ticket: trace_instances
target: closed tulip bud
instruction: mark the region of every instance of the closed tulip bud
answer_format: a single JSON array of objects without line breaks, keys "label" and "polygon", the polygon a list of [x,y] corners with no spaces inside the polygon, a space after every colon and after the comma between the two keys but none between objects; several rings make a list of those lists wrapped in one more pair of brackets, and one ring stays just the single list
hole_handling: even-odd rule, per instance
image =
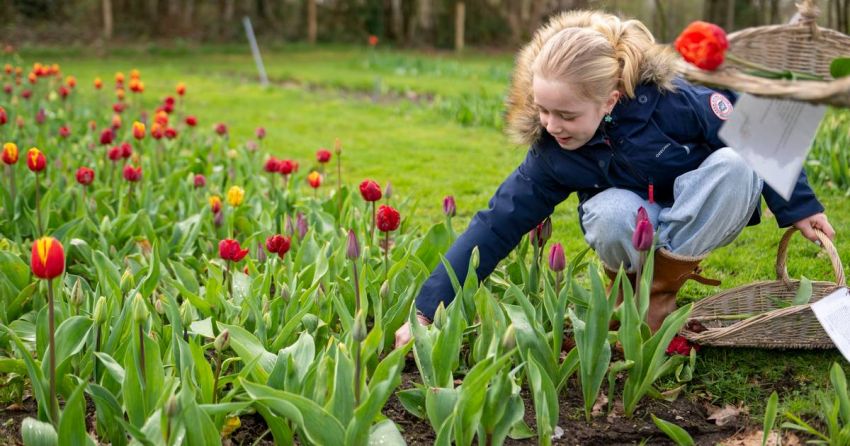
[{"label": "closed tulip bud", "polygon": [[256,257],[258,262],[263,263],[267,262],[267,256],[265,251],[263,248],[263,244],[258,242],[257,255]]},{"label": "closed tulip bud", "polygon": [[201,188],[205,187],[206,183],[206,180],[204,175],[200,174],[196,174],[194,177],[194,181],[193,181],[195,189],[196,188]]},{"label": "closed tulip bud", "polygon": [[388,299],[390,293],[390,289],[389,282],[386,280],[382,283],[379,294],[382,299],[384,300]]},{"label": "closed tulip bud", "polygon": [[132,303],[133,317],[135,323],[140,324],[145,322],[150,314],[143,297],[142,297],[141,293],[136,293]]},{"label": "closed tulip bud", "polygon": [[102,88],[103,84],[102,79],[98,77],[96,78],[95,78],[93,83],[95,89],[99,90]]},{"label": "closed tulip bud", "polygon": [[81,280],[78,278],[72,287],[70,294],[70,303],[74,306],[79,307],[84,301],[85,296],[82,289]]},{"label": "closed tulip bud", "polygon": [[447,312],[443,302],[440,302],[435,312],[433,322],[434,328],[441,329],[446,326],[447,322]]},{"label": "closed tulip bud", "polygon": [[516,345],[516,335],[514,325],[510,324],[503,335],[502,340],[502,348],[504,352],[512,350]]},{"label": "closed tulip bud", "polygon": [[215,214],[216,214],[220,213],[221,209],[221,201],[220,197],[216,195],[211,195],[208,200],[210,207],[211,211]]},{"label": "closed tulip bud", "polygon": [[280,166],[280,161],[272,155],[264,164],[264,171],[268,173],[278,173]]},{"label": "closed tulip bud", "polygon": [[100,143],[103,145],[111,145],[114,140],[114,135],[112,129],[108,128],[101,132],[100,139]]},{"label": "closed tulip bud", "polygon": [[648,214],[646,210],[643,206],[640,206],[636,214],[636,225],[641,221],[647,220],[648,221],[649,219]]},{"label": "closed tulip bud", "polygon": [[264,139],[266,135],[266,131],[264,127],[258,127],[255,131],[255,136],[260,140]]},{"label": "closed tulip bud", "polygon": [[125,180],[132,183],[140,181],[142,178],[142,166],[137,167],[127,164],[123,169],[122,173]]},{"label": "closed tulip bud", "polygon": [[59,136],[63,138],[67,138],[71,135],[71,131],[69,127],[64,125],[59,127]]},{"label": "closed tulip bud", "polygon": [[179,82],[176,87],[176,93],[180,96],[184,96],[186,92],[186,87],[185,83],[181,82]]},{"label": "closed tulip bud", "polygon": [[38,124],[42,124],[45,122],[46,118],[46,112],[44,108],[39,108],[35,116],[35,122]]},{"label": "closed tulip bud", "polygon": [[362,309],[357,312],[352,330],[352,339],[357,342],[361,342],[366,339],[368,333],[366,325],[365,316],[363,315],[363,311]]},{"label": "closed tulip bud", "polygon": [[227,125],[223,123],[220,123],[215,126],[215,131],[218,135],[222,136],[226,136],[228,134],[228,130]]},{"label": "closed tulip bud", "polygon": [[181,323],[186,329],[190,326],[194,319],[194,315],[191,306],[188,301],[184,301],[181,305],[180,310],[180,317]]},{"label": "closed tulip bud", "polygon": [[315,189],[320,187],[322,182],[322,177],[320,173],[316,171],[312,171],[307,177],[308,184],[313,188]]},{"label": "closed tulip bud", "polygon": [[634,248],[638,251],[648,251],[652,245],[654,234],[654,229],[652,223],[648,220],[642,220],[638,222],[633,234],[632,243]]},{"label": "closed tulip bud", "polygon": [[185,118],[185,122],[187,126],[191,127],[195,127],[197,124],[197,117],[193,116],[194,115],[190,115]]},{"label": "closed tulip bud", "polygon": [[280,296],[284,301],[288,301],[291,295],[290,290],[287,284],[283,283],[280,287]]},{"label": "closed tulip bud", "polygon": [[65,256],[62,244],[56,239],[52,237],[42,237],[34,242],[32,247],[31,264],[32,273],[37,277],[43,279],[52,279],[59,276],[64,272],[65,262]]},{"label": "closed tulip bud", "polygon": [[165,411],[167,416],[171,418],[175,416],[178,412],[178,402],[177,398],[173,395],[171,395],[168,400],[165,407]]},{"label": "closed tulip bud", "polygon": [[97,303],[96,301],[93,317],[94,322],[96,325],[100,325],[106,322],[107,317],[106,310],[107,312],[106,306],[107,302],[105,296],[99,296]]},{"label": "closed tulip bud", "polygon": [[303,240],[308,230],[308,223],[306,219],[302,213],[298,212],[296,215],[296,229],[298,234],[299,240]]},{"label": "closed tulip bud", "polygon": [[263,315],[263,322],[266,327],[272,326],[271,325],[272,322],[271,315],[269,312],[265,312]]},{"label": "closed tulip bud", "polygon": [[221,259],[236,262],[241,261],[248,253],[248,249],[242,249],[238,241],[231,239],[225,239],[220,241],[219,246],[219,254]]},{"label": "closed tulip bud", "polygon": [[163,299],[159,298],[158,297],[155,301],[154,306],[156,312],[160,315],[164,315],[166,310],[165,307]]},{"label": "closed tulip bud", "polygon": [[215,227],[221,227],[223,223],[224,217],[224,213],[222,212],[216,212],[214,215],[213,222]]},{"label": "closed tulip bud", "polygon": [[556,243],[550,248],[549,259],[549,266],[552,271],[557,272],[562,272],[565,268],[566,264],[565,253],[563,248],[560,243]]},{"label": "closed tulip bud", "polygon": [[34,148],[30,148],[27,154],[27,165],[30,170],[34,172],[40,172],[44,170],[46,166],[46,159],[43,153],[37,148],[33,147]]},{"label": "closed tulip bud", "polygon": [[238,158],[239,157],[239,153],[234,149],[231,149],[227,151],[226,155],[228,159],[234,160]]},{"label": "closed tulip bud", "polygon": [[130,292],[135,286],[135,280],[132,274],[129,269],[126,269],[122,275],[120,282],[120,287],[124,295]]},{"label": "closed tulip bud", "polygon": [[471,252],[470,261],[473,271],[469,271],[468,274],[471,273],[475,273],[477,270],[480,263],[480,255],[479,251],[478,246],[475,246],[472,250]]},{"label": "closed tulip bud", "polygon": [[229,331],[225,328],[216,338],[214,342],[214,347],[216,351],[220,353],[225,350],[229,347],[230,339]]},{"label": "closed tulip bud", "polygon": [[346,257],[350,260],[356,260],[360,255],[360,248],[358,240],[354,231],[350,229],[348,233],[347,242]]},{"label": "closed tulip bud", "polygon": [[454,197],[451,194],[443,198],[443,213],[448,217],[454,217],[456,214],[456,205]]},{"label": "closed tulip bud", "polygon": [[391,184],[392,183],[388,181],[386,186],[384,195],[388,200],[392,198],[393,194],[393,189]]},{"label": "closed tulip bud", "polygon": [[93,182],[95,174],[93,170],[87,167],[80,167],[75,174],[76,180],[80,185],[87,186]]},{"label": "closed tulip bud", "polygon": [[9,142],[3,145],[2,159],[5,164],[10,165],[16,164],[19,158],[18,146],[14,143]]},{"label": "closed tulip bud", "polygon": [[232,186],[227,193],[227,200],[230,205],[236,207],[242,204],[244,199],[245,191],[241,187],[237,186]]}]

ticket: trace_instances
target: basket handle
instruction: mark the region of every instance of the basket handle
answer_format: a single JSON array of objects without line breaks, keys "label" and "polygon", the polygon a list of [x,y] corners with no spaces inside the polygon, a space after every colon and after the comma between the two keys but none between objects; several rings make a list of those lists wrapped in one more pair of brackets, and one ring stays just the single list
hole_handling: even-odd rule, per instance
[{"label": "basket handle", "polygon": [[[815,228],[814,231],[821,244],[822,248],[826,251],[830,259],[834,272],[837,285],[841,287],[846,285],[843,267],[841,260],[833,243],[823,232]],[[790,287],[790,279],[787,272],[786,264],[788,243],[795,232],[800,230],[792,226],[784,234],[779,244],[775,269],[776,269],[777,278]]]},{"label": "basket handle", "polygon": [[815,40],[819,40],[821,36],[820,30],[817,24],[817,20],[821,12],[814,0],[803,0],[796,5],[799,15],[799,19],[798,23],[803,26],[808,25],[812,36]]}]

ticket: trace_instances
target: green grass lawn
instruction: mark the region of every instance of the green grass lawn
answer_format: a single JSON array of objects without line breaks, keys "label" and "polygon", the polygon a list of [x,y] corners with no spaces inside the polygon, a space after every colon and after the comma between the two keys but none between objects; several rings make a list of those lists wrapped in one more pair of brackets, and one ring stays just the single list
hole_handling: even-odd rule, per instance
[{"label": "green grass lawn", "polygon": [[[459,207],[454,229],[461,232],[475,211],[484,208],[498,185],[519,163],[526,149],[511,145],[493,120],[464,126],[456,113],[468,102],[477,102],[486,113],[500,114],[499,104],[510,79],[512,54],[430,54],[334,47],[311,49],[299,46],[275,48],[263,54],[274,85],[265,89],[254,81],[256,72],[249,53],[232,48],[185,51],[119,51],[107,58],[97,58],[82,51],[69,54],[54,50],[32,50],[21,55],[26,62],[60,63],[65,73],[76,75],[83,94],[90,94],[93,77],[102,76],[108,90],[114,72],[139,68],[147,89],[143,96],[152,107],[180,81],[188,84],[187,103],[189,112],[198,116],[202,127],[225,121],[230,126],[232,138],[239,143],[253,137],[255,127],[264,126],[269,133],[262,147],[277,156],[298,159],[304,167],[314,164],[313,153],[320,147],[331,147],[336,136],[343,142],[344,180],[352,184],[369,177],[383,184],[391,180],[396,197],[411,199],[401,210],[411,224],[423,227],[442,220],[441,201],[444,195],[455,195]],[[779,390],[783,407],[812,411],[817,400],[813,395],[828,382],[828,368],[834,360],[846,363],[837,352],[770,352],[754,350],[703,349],[691,390],[708,396],[719,404],[744,402],[758,417],[772,389]],[[731,245],[716,251],[704,264],[706,275],[723,279],[723,289],[773,277],[776,246],[782,232],[768,214],[759,226],[749,228]],[[789,274],[821,280],[833,280],[829,262],[816,246],[797,238],[789,251]],[[586,247],[577,221],[575,196],[556,208],[553,240],[563,242],[568,253],[576,253]],[[847,235],[850,225],[844,194],[817,186],[817,191],[838,234],[836,243],[839,253],[850,252]],[[682,292],[684,302],[709,295],[716,290],[699,285],[687,285]],[[378,78],[383,95],[376,102],[370,97]],[[417,92],[418,100],[404,99],[405,92]]]}]

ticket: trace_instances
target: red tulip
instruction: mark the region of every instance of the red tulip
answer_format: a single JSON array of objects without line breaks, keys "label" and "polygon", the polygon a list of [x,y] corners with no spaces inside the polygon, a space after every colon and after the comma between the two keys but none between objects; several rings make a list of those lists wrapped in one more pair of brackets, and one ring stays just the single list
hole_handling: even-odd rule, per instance
[{"label": "red tulip", "polygon": [[84,186],[90,185],[93,181],[95,176],[95,172],[91,168],[85,167],[80,167],[76,172],[76,179],[78,183]]},{"label": "red tulip", "polygon": [[103,145],[111,145],[114,140],[114,135],[111,129],[106,129],[104,130],[103,130],[100,136],[100,143]]},{"label": "red tulip", "polygon": [[379,38],[375,35],[369,35],[368,40],[368,44],[372,47],[376,47],[379,42]]},{"label": "red tulip", "polygon": [[163,101],[164,105],[169,106],[173,106],[175,103],[175,98],[171,96],[166,96]]},{"label": "red tulip", "polygon": [[59,87],[58,91],[59,95],[63,100],[66,99],[70,92],[70,91],[65,85]]},{"label": "red tulip", "polygon": [[11,95],[13,91],[13,87],[12,84],[8,84],[8,83],[4,85],[4,91],[7,95]]},{"label": "red tulip", "polygon": [[291,239],[290,237],[277,234],[268,238],[267,239],[265,245],[267,250],[271,253],[277,253],[280,258],[283,258],[285,254],[289,251],[291,244]]},{"label": "red tulip", "polygon": [[359,187],[361,195],[365,201],[370,202],[374,202],[379,200],[382,198],[382,194],[380,186],[374,181],[367,179],[360,183]]},{"label": "red tulip", "polygon": [[293,161],[287,159],[285,160],[278,160],[278,172],[284,175],[290,175],[294,170],[294,165]]},{"label": "red tulip", "polygon": [[131,157],[132,155],[132,146],[127,142],[123,142],[120,146],[121,154],[121,158],[127,159]]},{"label": "red tulip", "polygon": [[118,161],[122,156],[121,157],[122,154],[121,147],[117,146],[115,146],[108,150],[107,155],[110,160],[114,162]]},{"label": "red tulip", "polygon": [[28,89],[24,89],[21,93],[21,97],[26,100],[29,100],[32,95],[32,91]]},{"label": "red tulip", "polygon": [[194,116],[191,115],[186,117],[185,122],[188,126],[193,127],[195,127],[197,124],[197,118]]},{"label": "red tulip", "polygon": [[319,149],[316,153],[316,157],[318,162],[323,164],[329,162],[331,157],[331,152],[325,149]]},{"label": "red tulip", "polygon": [[59,129],[59,133],[60,137],[65,138],[69,137],[71,134],[71,132],[68,126],[62,125]]},{"label": "red tulip", "polygon": [[39,172],[45,169],[46,165],[46,159],[43,153],[37,148],[34,147],[28,150],[27,157],[27,165],[30,170],[34,172]]},{"label": "red tulip", "polygon": [[268,173],[275,173],[279,172],[280,168],[280,161],[276,158],[272,156],[265,162],[264,167],[264,171]]},{"label": "red tulip", "polygon": [[221,136],[226,136],[228,133],[228,129],[225,123],[220,123],[216,125],[215,130],[216,133]]},{"label": "red tulip", "polygon": [[391,207],[386,205],[381,205],[377,212],[376,224],[378,229],[383,232],[389,232],[398,228],[400,223],[400,215],[398,211]]},{"label": "red tulip", "polygon": [[205,186],[206,184],[206,180],[203,174],[196,174],[194,177],[194,187],[197,188],[201,188]]},{"label": "red tulip", "polygon": [[186,91],[186,87],[184,83],[182,82],[181,82],[177,84],[176,89],[176,93],[180,96],[184,96]]},{"label": "red tulip", "polygon": [[165,137],[170,140],[175,138],[179,135],[178,134],[177,130],[172,127],[166,127],[165,132]]},{"label": "red tulip", "polygon": [[5,164],[9,165],[16,164],[18,160],[19,156],[18,148],[16,144],[10,142],[3,145],[2,159]]},{"label": "red tulip", "polygon": [[692,344],[685,338],[681,336],[675,336],[671,341],[666,350],[666,354],[671,356],[674,355],[678,355],[689,356],[692,348],[699,352],[699,345]]},{"label": "red tulip", "polygon": [[8,121],[8,116],[6,110],[2,107],[0,107],[0,125],[5,125]]},{"label": "red tulip", "polygon": [[265,128],[261,127],[259,127],[255,130],[255,134],[257,138],[261,140],[265,138],[266,134],[266,132]]},{"label": "red tulip", "polygon": [[145,136],[146,132],[145,124],[137,121],[133,122],[132,131],[134,138],[138,140],[142,140]]},{"label": "red tulip", "polygon": [[142,176],[142,167],[135,167],[135,169],[132,165],[128,164],[123,168],[123,175],[124,179],[130,182],[137,182],[141,180]]},{"label": "red tulip", "polygon": [[715,70],[724,62],[725,52],[728,48],[728,41],[724,30],[718,26],[704,21],[694,21],[683,30],[674,43],[675,48],[683,57],[687,61],[704,70]]},{"label": "red tulip", "polygon": [[242,249],[238,241],[231,239],[225,239],[220,241],[219,246],[219,254],[222,259],[229,261],[240,262],[248,253],[248,249]]},{"label": "red tulip", "polygon": [[636,219],[636,225],[641,221],[645,220],[649,220],[648,214],[646,210],[643,206],[640,206],[637,212]]},{"label": "red tulip", "polygon": [[537,244],[538,248],[543,248],[547,242],[550,238],[552,233],[552,229],[551,218],[547,217],[544,221],[539,224],[529,232],[530,241],[532,245]]},{"label": "red tulip", "polygon": [[557,272],[562,272],[565,268],[566,264],[565,253],[563,247],[560,243],[554,243],[550,249],[549,258],[549,266],[552,271]]},{"label": "red tulip", "polygon": [[52,279],[59,276],[63,273],[65,265],[65,257],[62,244],[56,239],[52,237],[42,237],[34,242],[32,247],[31,262],[31,269],[33,274],[37,277],[43,279]]}]

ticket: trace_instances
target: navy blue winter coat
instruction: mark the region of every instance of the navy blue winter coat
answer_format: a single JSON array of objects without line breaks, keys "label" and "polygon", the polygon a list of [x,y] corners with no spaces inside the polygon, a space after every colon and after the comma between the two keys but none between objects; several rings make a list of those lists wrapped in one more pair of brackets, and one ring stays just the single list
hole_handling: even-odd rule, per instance
[{"label": "navy blue winter coat", "polygon": [[[551,135],[542,130],[521,165],[510,174],[498,188],[489,203],[489,209],[476,213],[465,232],[451,246],[446,256],[462,284],[466,276],[469,258],[473,247],[478,246],[481,258],[477,272],[479,280],[487,277],[531,229],[552,213],[554,208],[572,193],[577,193],[581,203],[609,187],[629,189],[647,200],[649,183],[653,184],[655,200],[664,207],[672,206],[674,180],[681,174],[696,169],[714,150],[726,146],[716,135],[729,111],[724,107],[731,104],[716,91],[676,79],[676,92],[662,92],[653,84],[641,84],[636,89],[634,99],[621,100],[612,111],[613,122],[602,126],[585,146],[573,151],[563,150]],[[785,200],[765,184],[762,195],[781,228],[824,210],[809,185],[804,171],[798,179],[790,201]],[[416,308],[431,319],[441,301],[447,306],[456,296],[444,267],[441,263],[425,282],[416,300]],[[760,205],[750,220],[749,225],[759,223]],[[727,93],[732,102],[736,97]]]}]

